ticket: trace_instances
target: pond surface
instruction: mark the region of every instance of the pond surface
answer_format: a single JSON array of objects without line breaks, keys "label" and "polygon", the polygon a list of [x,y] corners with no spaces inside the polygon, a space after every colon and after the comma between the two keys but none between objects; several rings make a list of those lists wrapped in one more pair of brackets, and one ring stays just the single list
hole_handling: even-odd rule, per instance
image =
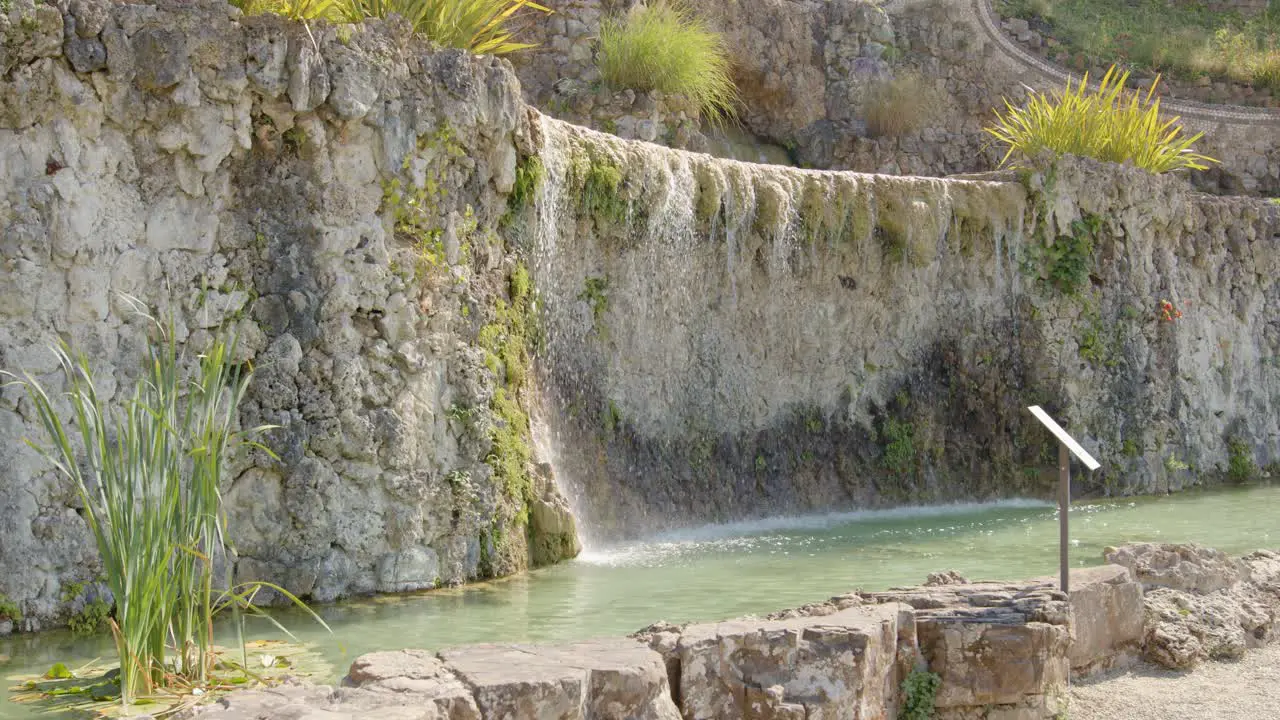
[{"label": "pond surface", "polygon": [[[374,650],[410,647],[431,648],[486,641],[556,641],[633,632],[659,619],[674,622],[713,620],[792,607],[856,589],[875,590],[922,583],[929,572],[952,568],[971,579],[1018,580],[1057,573],[1057,509],[1039,502],[1011,501],[992,504],[944,506],[791,518],[700,528],[615,548],[593,548],[574,561],[499,582],[408,596],[382,597],[316,608],[334,630],[331,635],[296,612],[275,613],[303,641],[315,644],[331,665],[332,681],[342,676],[354,656]],[[1147,498],[1077,504],[1070,509],[1074,566],[1100,565],[1103,547],[1136,541],[1198,542],[1237,555],[1257,548],[1280,548],[1280,486],[1257,486]],[[0,677],[45,671],[55,661],[72,666],[112,654],[110,638],[78,639],[59,631],[0,639]],[[31,709],[0,701],[0,718],[36,717]],[[250,626],[250,637],[278,636],[264,622]]]}]

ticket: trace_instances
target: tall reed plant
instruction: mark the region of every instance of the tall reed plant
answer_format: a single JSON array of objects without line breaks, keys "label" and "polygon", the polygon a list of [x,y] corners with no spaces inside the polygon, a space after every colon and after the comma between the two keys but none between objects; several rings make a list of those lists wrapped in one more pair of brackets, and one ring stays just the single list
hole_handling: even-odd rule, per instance
[{"label": "tall reed plant", "polygon": [[1005,100],[1005,112],[996,111],[996,123],[985,130],[992,138],[1008,146],[1001,165],[1035,157],[1046,150],[1056,155],[1070,154],[1119,163],[1128,163],[1156,174],[1182,169],[1205,169],[1217,160],[1194,151],[1192,146],[1203,137],[1202,132],[1184,136],[1178,117],[1166,119],[1160,114],[1160,98],[1154,94],[1159,77],[1145,93],[1124,89],[1130,73],[1118,73],[1113,65],[1095,89],[1089,89],[1087,72],[1077,85],[1068,80],[1065,90],[1048,93],[1032,93],[1024,106],[1016,107]]},{"label": "tall reed plant", "polygon": [[703,117],[713,122],[718,122],[732,115],[740,102],[738,90],[731,76],[731,61],[728,46],[721,35],[713,30],[688,6],[678,0],[652,0],[648,4],[635,5],[624,17],[605,20],[600,30],[598,66],[604,81],[615,88],[668,93],[684,95],[692,101]]},{"label": "tall reed plant", "polygon": [[[229,578],[214,584],[214,562],[227,559],[226,522],[220,487],[227,460],[243,448],[254,447],[271,453],[256,441],[270,426],[238,429],[237,411],[250,383],[252,371],[234,361],[235,340],[219,339],[195,359],[178,348],[172,321],[162,324],[136,306],[152,325],[155,335],[147,350],[146,367],[130,395],[112,405],[101,397],[88,359],[64,343],[54,350],[66,384],[65,394],[52,395],[28,373],[15,382],[24,387],[46,436],[47,444],[31,443],[78,489],[116,606],[110,623],[120,661],[120,691],[125,705],[162,687],[209,683],[214,666],[213,619],[223,609],[257,611],[250,601],[261,586],[269,586],[300,605],[301,601],[277,586],[258,582],[232,587]],[[70,424],[60,414],[64,407],[70,410]]]}]

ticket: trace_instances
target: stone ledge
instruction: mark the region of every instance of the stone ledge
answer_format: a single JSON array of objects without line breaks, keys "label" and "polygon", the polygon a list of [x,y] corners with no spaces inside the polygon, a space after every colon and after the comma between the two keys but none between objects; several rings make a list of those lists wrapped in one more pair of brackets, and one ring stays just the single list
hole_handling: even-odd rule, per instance
[{"label": "stone ledge", "polygon": [[[419,650],[371,653],[356,660],[340,689],[298,685],[238,692],[188,714],[216,720],[265,720],[269,718],[334,718],[474,720],[480,718],[544,718],[615,720],[807,720],[811,718],[894,718],[899,710],[901,681],[915,668],[928,669],[942,677],[935,705],[938,720],[1051,720],[1066,708],[1068,676],[1082,677],[1133,660],[1146,642],[1148,654],[1167,651],[1168,618],[1153,616],[1129,567],[1110,565],[1073,570],[1069,597],[1056,590],[1052,579],[1040,578],[1024,583],[970,582],[953,572],[932,574],[925,586],[846,595],[765,617],[676,626],[660,622],[628,638],[609,638],[555,645],[495,644],[461,647],[436,654]],[[1216,583],[1231,572],[1248,580],[1235,582],[1229,591],[1271,613],[1260,618],[1274,624],[1280,604],[1280,553],[1259,550],[1237,561],[1196,546],[1128,546],[1114,556],[1156,563],[1160,552],[1176,554],[1188,563],[1183,575]],[[1198,597],[1203,604],[1229,590],[1221,589]],[[1153,591],[1158,597],[1178,591],[1162,586]],[[1190,613],[1213,611],[1195,604]]]}]

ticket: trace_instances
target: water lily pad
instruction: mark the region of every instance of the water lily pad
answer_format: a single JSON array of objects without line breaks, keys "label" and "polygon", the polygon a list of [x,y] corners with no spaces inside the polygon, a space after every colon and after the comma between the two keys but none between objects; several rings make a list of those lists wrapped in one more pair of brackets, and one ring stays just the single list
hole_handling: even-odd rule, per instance
[{"label": "water lily pad", "polygon": [[[154,716],[166,714],[199,703],[206,703],[231,690],[254,685],[270,686],[279,683],[286,677],[310,677],[328,681],[335,671],[313,647],[279,640],[261,640],[246,643],[245,654],[251,652],[251,667],[242,666],[244,656],[240,648],[213,648],[217,657],[214,674],[209,683],[200,687],[192,686],[163,689],[154,695],[137,698],[133,707],[127,708],[120,703],[119,672],[118,666],[95,662],[72,670],[62,663],[55,664],[45,675],[12,676],[8,678],[11,701],[34,707],[37,712],[55,714],[62,718],[94,719],[125,717],[138,714],[137,706],[147,705],[146,713]],[[271,662],[266,666],[259,658],[268,657]]]}]

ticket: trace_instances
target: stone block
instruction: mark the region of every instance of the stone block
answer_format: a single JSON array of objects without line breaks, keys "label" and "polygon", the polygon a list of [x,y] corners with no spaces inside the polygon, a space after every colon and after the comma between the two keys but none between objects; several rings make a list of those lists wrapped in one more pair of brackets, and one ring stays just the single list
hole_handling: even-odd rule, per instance
[{"label": "stone block", "polygon": [[1002,705],[1041,705],[1050,708],[1064,702],[1067,694],[1069,633],[1067,627],[1045,623],[1008,624],[987,622],[980,618],[966,619],[939,618],[919,622],[917,628],[921,649],[925,656],[930,670],[943,677],[936,701],[939,708],[967,708]]},{"label": "stone block", "polygon": [[901,668],[897,663],[900,623],[912,623],[899,604],[856,606],[831,614],[771,621],[743,620],[691,626],[683,630],[677,649],[681,669],[680,694],[685,720],[709,720],[713,718],[742,718],[746,720],[799,717],[815,720],[896,717]]},{"label": "stone block", "polygon": [[452,720],[480,720],[480,712],[468,688],[444,666],[443,662],[425,650],[403,650],[395,652],[377,652],[361,656],[353,663],[342,685],[385,695],[413,696],[413,705],[430,709],[440,717]]},{"label": "stone block", "polygon": [[565,645],[479,645],[444,651],[441,656],[446,666],[466,682],[486,720],[558,719],[565,720],[678,720],[679,713],[672,699],[662,656],[631,639],[602,639]]},{"label": "stone block", "polygon": [[1072,616],[1072,640],[1069,656],[1073,677],[1083,677],[1128,663],[1136,657],[1142,643],[1144,614],[1142,586],[1132,580],[1127,569],[1115,564],[1071,571],[1069,600]]}]

